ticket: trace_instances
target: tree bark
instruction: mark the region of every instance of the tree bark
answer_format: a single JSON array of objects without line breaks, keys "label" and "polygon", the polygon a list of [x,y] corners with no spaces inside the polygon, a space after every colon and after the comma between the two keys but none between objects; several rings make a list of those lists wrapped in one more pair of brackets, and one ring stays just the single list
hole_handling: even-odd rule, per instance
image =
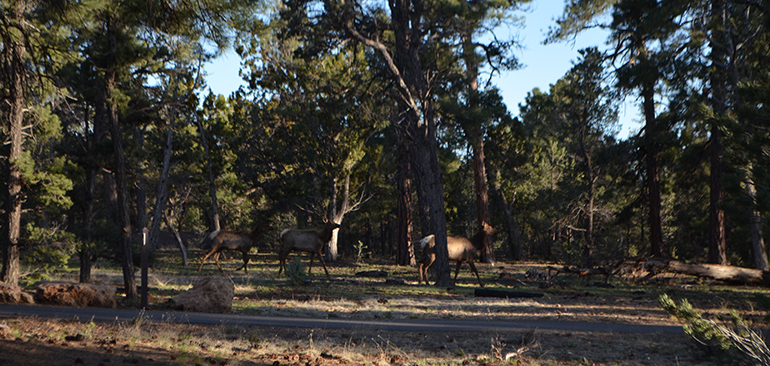
[{"label": "tree bark", "polygon": [[711,99],[711,105],[716,118],[712,118],[710,132],[710,193],[709,216],[709,241],[708,262],[716,264],[727,264],[726,251],[725,221],[723,208],[724,194],[722,187],[722,178],[724,171],[724,149],[722,142],[719,119],[728,112],[726,83],[725,74],[728,70],[724,67],[726,59],[725,41],[724,37],[726,24],[724,3],[720,0],[716,0],[711,3],[712,9],[712,24],[716,24],[716,29],[712,29],[711,51],[709,58],[714,68],[710,75]]},{"label": "tree bark", "polygon": [[647,182],[649,211],[648,216],[650,232],[650,250],[651,256],[662,256],[664,251],[662,238],[661,193],[659,171],[659,161],[660,149],[658,140],[659,129],[657,125],[658,123],[655,115],[654,98],[654,85],[648,84],[642,85],[643,109],[645,120],[645,135]]},{"label": "tree bark", "polygon": [[436,260],[432,267],[437,275],[436,286],[451,286],[452,282],[450,274],[447,247],[445,208],[443,194],[442,177],[438,161],[438,148],[432,96],[428,89],[427,81],[420,62],[419,51],[422,44],[422,18],[424,2],[420,0],[395,0],[390,2],[395,38],[395,58],[403,87],[400,107],[409,147],[419,203],[423,236],[435,234]]},{"label": "tree bark", "polygon": [[757,209],[757,194],[755,185],[752,178],[751,166],[748,168],[745,184],[745,188],[751,204],[750,233],[752,241],[752,249],[755,268],[761,270],[766,271],[769,269],[767,252],[763,237],[762,228],[762,220],[760,212]]},{"label": "tree bark", "polygon": [[127,301],[136,301],[138,297],[134,271],[132,247],[132,228],[130,219],[127,180],[126,167],[122,135],[117,106],[113,102],[113,93],[116,87],[116,63],[114,51],[117,46],[117,36],[113,28],[114,24],[107,24],[107,34],[109,45],[108,60],[103,82],[103,94],[108,107],[107,116],[109,123],[113,146],[117,192],[117,207],[121,228],[121,235],[120,248],[122,255],[121,262],[123,273],[125,292]]},{"label": "tree bark", "polygon": [[211,232],[220,230],[220,220],[218,210],[217,193],[211,160],[210,152],[205,133],[199,118],[195,115],[194,119],[199,129],[202,144],[203,144],[206,157],[209,182],[209,189],[211,198],[212,220],[210,230]]},{"label": "tree bark", "polygon": [[433,95],[428,86],[427,80],[420,62],[419,51],[423,43],[422,18],[424,7],[424,0],[394,0],[389,2],[395,45],[392,56],[390,50],[378,40],[366,38],[355,28],[353,19],[345,19],[345,30],[355,39],[379,53],[383,58],[399,93],[399,120],[394,124],[405,132],[405,141],[409,144],[410,158],[415,180],[422,231],[424,236],[435,234],[436,260],[431,268],[435,268],[437,276],[436,286],[452,286],[449,266],[446,236],[446,222],[441,173],[438,162],[438,148],[433,107]]},{"label": "tree bark", "polygon": [[186,246],[184,241],[180,234],[174,225],[171,217],[164,212],[164,217],[167,227],[171,230],[175,237],[179,246],[182,255],[183,261],[183,267],[188,267],[189,266]]},{"label": "tree bark", "polygon": [[512,198],[510,204],[501,188],[501,184],[499,180],[499,172],[493,169],[490,174],[491,181],[491,185],[493,192],[498,198],[496,201],[498,207],[504,216],[503,227],[507,234],[508,248],[512,260],[516,261],[520,261],[524,259],[524,252],[520,237],[520,229],[516,223],[512,213],[514,209],[512,209],[515,197]]},{"label": "tree bark", "polygon": [[79,281],[81,283],[91,283],[91,269],[92,265],[91,256],[92,256],[91,249],[91,234],[93,226],[93,219],[95,202],[94,197],[96,176],[96,172],[94,168],[89,168],[87,173],[86,184],[86,209],[84,213],[86,240],[80,243],[80,250],[79,254],[80,258]]},{"label": "tree bark", "polygon": [[[25,49],[20,39],[15,39],[9,33],[3,32],[3,41],[7,50],[11,53],[4,55],[5,66],[10,79],[7,84],[9,109],[9,153],[7,162],[8,168],[6,219],[7,229],[2,271],[0,275],[2,282],[14,286],[18,285],[20,274],[20,244],[22,201],[22,175],[19,165],[19,161],[23,147],[23,137],[22,132],[25,106],[26,102],[24,91],[25,74],[24,59]],[[8,14],[11,21],[20,25],[24,23],[23,14],[25,6]]]},{"label": "tree bark", "polygon": [[409,161],[409,154],[406,143],[400,140],[404,137],[400,136],[397,144],[396,171],[396,188],[397,210],[397,254],[396,261],[398,265],[406,266],[407,265],[412,266],[416,265],[414,247],[412,244],[411,181],[409,173],[411,167]]},{"label": "tree bark", "polygon": [[[484,224],[490,224],[489,207],[489,198],[485,162],[484,139],[480,124],[473,127],[472,137],[474,141],[472,142],[473,154],[474,183],[476,195],[476,204],[478,227],[482,228]],[[484,236],[484,244],[480,253],[480,260],[485,263],[494,264],[495,260],[492,244],[492,237],[488,236]]]},{"label": "tree bark", "polygon": [[[155,205],[152,216],[152,221],[149,234],[149,250],[154,251],[157,246],[157,241],[159,236],[161,217],[165,210],[167,199],[168,181],[171,165],[171,159],[173,152],[173,136],[175,125],[176,108],[171,108],[166,139],[166,146],[164,150],[164,155],[161,174],[158,184],[158,189],[156,194]],[[185,259],[185,267],[186,265],[186,257]]]}]

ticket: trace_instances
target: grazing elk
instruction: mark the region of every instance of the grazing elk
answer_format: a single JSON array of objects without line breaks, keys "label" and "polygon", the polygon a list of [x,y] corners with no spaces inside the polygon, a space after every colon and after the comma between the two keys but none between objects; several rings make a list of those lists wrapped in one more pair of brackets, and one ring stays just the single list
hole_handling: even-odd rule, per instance
[{"label": "grazing elk", "polygon": [[[474,261],[477,251],[483,247],[486,237],[493,236],[499,232],[487,223],[483,223],[482,228],[479,232],[470,239],[462,237],[447,237],[447,241],[448,257],[450,261],[457,261],[454,280],[456,282],[462,262],[467,262],[477,278],[481,287],[484,286],[482,282],[475,266]],[[420,278],[419,284],[424,280],[428,285],[428,269],[434,262],[436,258],[435,249],[435,242],[434,235],[430,235],[420,240],[420,245],[423,250],[424,257],[418,267]]]},{"label": "grazing elk", "polygon": [[203,258],[198,270],[200,272],[206,260],[213,254],[215,262],[220,271],[223,272],[219,262],[220,253],[226,250],[242,252],[243,256],[244,265],[235,270],[243,268],[246,273],[248,273],[247,265],[249,261],[249,252],[257,243],[261,235],[273,229],[266,223],[259,224],[250,232],[241,231],[236,233],[218,230],[211,233],[204,241],[204,243],[210,243],[211,249]]},{"label": "grazing elk", "polygon": [[287,257],[291,251],[295,251],[306,252],[310,254],[310,264],[308,270],[309,275],[311,271],[314,257],[317,255],[320,259],[327,276],[330,276],[321,252],[325,244],[331,240],[333,231],[341,226],[333,221],[326,221],[324,228],[320,231],[314,230],[308,230],[286,229],[280,235],[281,247],[279,255],[279,270],[278,274],[280,275],[285,267],[285,262]]}]

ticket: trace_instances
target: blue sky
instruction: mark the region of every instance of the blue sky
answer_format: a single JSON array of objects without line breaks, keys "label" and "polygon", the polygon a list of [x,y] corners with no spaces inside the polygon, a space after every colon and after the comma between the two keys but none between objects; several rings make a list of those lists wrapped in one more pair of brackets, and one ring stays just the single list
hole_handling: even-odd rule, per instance
[{"label": "blue sky", "polygon": [[[504,100],[513,115],[517,115],[519,111],[519,104],[523,103],[527,94],[535,88],[545,91],[571,68],[573,63],[578,57],[578,50],[595,45],[602,49],[608,33],[598,30],[593,30],[579,35],[575,42],[568,42],[545,45],[541,44],[549,27],[555,24],[555,20],[564,9],[564,0],[535,0],[530,5],[530,10],[523,14],[525,18],[524,28],[511,30],[518,33],[517,39],[522,42],[525,48],[516,52],[520,62],[524,65],[523,69],[505,73],[493,79],[492,83],[501,90]],[[228,95],[245,82],[238,76],[241,61],[235,53],[228,52],[206,65],[208,85],[214,93]],[[625,138],[639,129],[639,113],[633,99],[629,99],[620,112],[621,127],[620,138]]]}]

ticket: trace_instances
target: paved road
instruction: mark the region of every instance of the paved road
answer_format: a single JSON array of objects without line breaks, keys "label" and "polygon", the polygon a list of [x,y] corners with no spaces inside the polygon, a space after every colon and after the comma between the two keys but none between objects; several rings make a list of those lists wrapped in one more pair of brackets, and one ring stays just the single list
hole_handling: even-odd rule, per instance
[{"label": "paved road", "polygon": [[486,332],[519,331],[531,330],[552,331],[618,333],[683,333],[682,326],[637,325],[558,321],[510,321],[488,320],[449,320],[441,319],[419,320],[363,320],[274,317],[227,314],[217,314],[171,311],[128,309],[78,308],[37,305],[16,305],[0,304],[0,318],[36,317],[40,318],[73,319],[100,321],[129,321],[140,316],[150,321],[203,325],[231,325],[333,329],[348,329],[423,332],[459,332],[463,331]]}]

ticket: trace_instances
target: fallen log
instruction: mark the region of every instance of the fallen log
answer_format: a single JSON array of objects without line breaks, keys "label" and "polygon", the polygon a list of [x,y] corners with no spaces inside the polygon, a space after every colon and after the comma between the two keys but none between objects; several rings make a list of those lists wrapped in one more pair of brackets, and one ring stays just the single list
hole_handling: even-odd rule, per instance
[{"label": "fallen log", "polygon": [[474,291],[474,295],[477,297],[486,297],[509,298],[531,298],[542,297],[545,295],[543,293],[529,292],[513,291],[499,290],[480,288],[476,288]]},{"label": "fallen log", "polygon": [[689,275],[737,284],[747,284],[760,285],[770,287],[770,271],[764,271],[755,269],[725,265],[711,264],[689,264],[674,260],[663,258],[650,258],[645,261],[644,267],[652,273],[668,272]]}]

